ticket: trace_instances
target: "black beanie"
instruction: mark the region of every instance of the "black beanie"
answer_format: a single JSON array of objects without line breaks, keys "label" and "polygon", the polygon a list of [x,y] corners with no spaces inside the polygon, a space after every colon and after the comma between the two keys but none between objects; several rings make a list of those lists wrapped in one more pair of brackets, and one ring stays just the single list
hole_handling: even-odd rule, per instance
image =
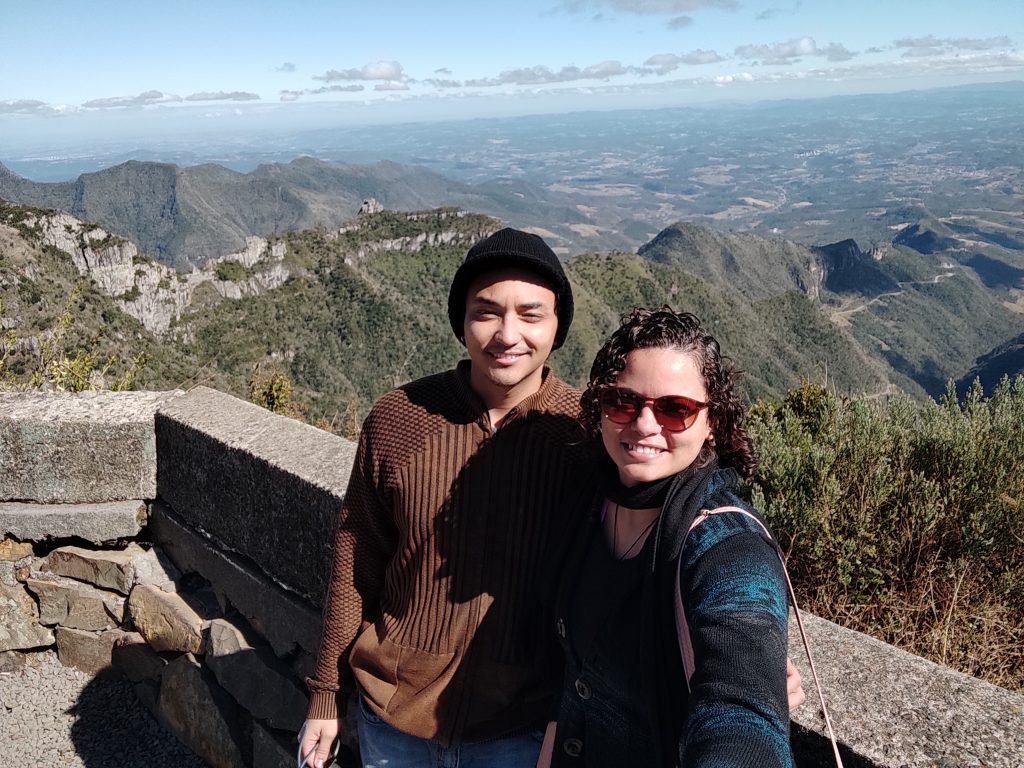
[{"label": "black beanie", "polygon": [[558,323],[553,349],[561,347],[566,337],[573,318],[574,305],[571,286],[559,260],[552,250],[540,236],[510,228],[505,228],[481,240],[471,247],[453,279],[448,300],[448,311],[451,327],[457,338],[464,343],[464,324],[467,293],[470,283],[481,274],[503,268],[513,268],[533,273],[543,279],[555,293]]}]

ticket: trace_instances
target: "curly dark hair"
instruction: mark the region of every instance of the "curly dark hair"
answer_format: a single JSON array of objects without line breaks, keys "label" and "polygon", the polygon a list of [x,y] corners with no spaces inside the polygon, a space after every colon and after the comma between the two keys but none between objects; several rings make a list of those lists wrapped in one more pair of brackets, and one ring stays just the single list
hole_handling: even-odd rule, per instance
[{"label": "curly dark hair", "polygon": [[634,350],[651,348],[677,350],[691,355],[698,366],[707,392],[709,422],[712,427],[713,443],[705,443],[697,459],[698,465],[704,465],[716,456],[723,467],[734,467],[744,479],[751,479],[757,467],[757,459],[749,436],[744,426],[746,411],[737,394],[734,382],[735,372],[730,360],[722,356],[717,340],[701,326],[700,320],[692,313],[678,313],[665,306],[657,310],[636,308],[622,317],[620,326],[610,337],[598,353],[592,366],[588,384],[581,398],[581,422],[588,436],[600,441],[602,415],[599,401],[601,388],[613,385],[625,367],[628,354]]}]

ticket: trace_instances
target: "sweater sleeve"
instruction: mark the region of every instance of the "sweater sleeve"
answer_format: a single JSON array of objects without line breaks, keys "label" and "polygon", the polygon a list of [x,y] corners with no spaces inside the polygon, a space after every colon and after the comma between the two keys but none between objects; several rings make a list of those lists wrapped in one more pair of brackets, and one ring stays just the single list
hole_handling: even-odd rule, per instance
[{"label": "sweater sleeve", "polygon": [[680,743],[681,764],[689,766],[728,766],[732,768],[788,768],[794,764],[790,746],[786,675],[788,602],[782,565],[772,545],[757,534],[723,514],[707,521],[692,532],[684,549],[681,585],[695,658],[688,715]]},{"label": "sweater sleeve", "polygon": [[306,680],[311,694],[307,715],[310,719],[333,718],[344,714],[349,694],[355,690],[348,662],[351,647],[362,628],[379,617],[379,596],[386,568],[395,551],[396,534],[388,493],[381,491],[381,470],[373,455],[374,416],[372,412],[363,426],[340,514],[335,536],[332,566],[323,611],[320,647],[313,677]]}]

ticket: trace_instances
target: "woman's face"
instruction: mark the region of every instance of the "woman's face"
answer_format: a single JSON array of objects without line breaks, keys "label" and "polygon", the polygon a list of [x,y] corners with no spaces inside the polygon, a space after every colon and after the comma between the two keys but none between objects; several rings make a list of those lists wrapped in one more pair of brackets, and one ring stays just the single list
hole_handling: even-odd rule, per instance
[{"label": "woman's face", "polygon": [[[649,402],[642,409],[636,418],[627,424],[617,424],[602,414],[601,424],[602,438],[605,449],[618,468],[620,478],[624,485],[631,486],[668,477],[690,466],[698,456],[711,431],[706,407],[699,412],[693,424],[684,431],[670,431],[659,424]],[[647,400],[666,396],[684,396],[704,403],[708,399],[702,375],[690,354],[671,349],[638,349],[628,354],[625,367],[614,382],[616,387],[630,390]]]}]

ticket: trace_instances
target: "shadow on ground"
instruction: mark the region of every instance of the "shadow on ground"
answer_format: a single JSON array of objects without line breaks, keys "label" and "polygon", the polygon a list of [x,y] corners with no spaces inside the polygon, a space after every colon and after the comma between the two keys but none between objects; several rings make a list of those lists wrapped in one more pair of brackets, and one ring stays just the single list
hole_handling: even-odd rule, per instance
[{"label": "shadow on ground", "polygon": [[82,691],[77,701],[69,711],[75,718],[71,728],[71,738],[80,759],[87,768],[126,768],[130,766],[145,766],[149,768],[205,768],[205,763],[193,754],[175,738],[173,734],[156,721],[135,694],[131,683],[116,675],[107,673],[93,678]]}]

